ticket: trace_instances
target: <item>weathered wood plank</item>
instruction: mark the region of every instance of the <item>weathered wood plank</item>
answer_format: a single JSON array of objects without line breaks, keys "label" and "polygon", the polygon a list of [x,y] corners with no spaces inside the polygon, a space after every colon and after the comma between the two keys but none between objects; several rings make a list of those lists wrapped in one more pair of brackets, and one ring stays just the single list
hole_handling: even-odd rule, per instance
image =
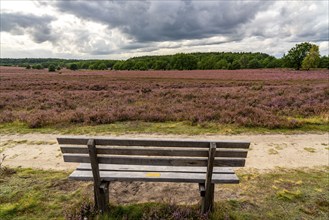
[{"label": "weathered wood plank", "polygon": [[[96,145],[102,145],[123,146],[144,146],[173,147],[209,147],[209,142],[205,141],[185,140],[187,141],[181,140],[171,140],[149,139],[118,139],[114,138],[108,139],[103,139],[99,138],[101,139],[95,139],[96,143]],[[88,138],[57,138],[59,144],[69,144],[86,145]]]},{"label": "weathered wood plank", "polygon": [[[146,146],[169,147],[188,147],[205,148],[209,148],[209,141],[184,140],[183,139],[179,140],[144,139],[119,139],[113,138],[109,139],[95,138],[95,144],[98,145],[126,146]],[[210,141],[216,143],[217,148],[245,148],[245,149],[249,148],[250,142],[236,141]],[[57,140],[59,144],[63,145],[67,144],[74,145],[87,145],[88,139],[89,138],[59,137]]]},{"label": "weathered wood plank", "polygon": [[106,198],[105,191],[101,189],[101,181],[99,172],[98,159],[95,145],[95,141],[93,139],[89,139],[87,143],[89,156],[91,164],[92,169],[92,173],[94,185],[94,189],[95,203],[96,207],[100,210],[101,213],[108,211],[108,204],[106,204],[107,199]]},{"label": "weathered wood plank", "polygon": [[[139,165],[144,165],[175,166],[207,166],[207,158],[201,158],[195,157],[191,158],[187,157],[179,157],[175,158],[171,157],[151,157],[153,158],[148,157],[126,156],[98,156],[98,162],[105,164],[116,164]],[[214,166],[244,167],[245,163],[245,159],[239,158],[216,158],[214,161]],[[88,155],[81,154],[64,154],[63,157],[65,162],[71,162],[90,163],[90,159]]]},{"label": "weathered wood plank", "polygon": [[202,204],[202,213],[205,213],[209,211],[212,207],[213,206],[211,198],[213,198],[212,183],[212,179],[214,163],[216,148],[216,144],[214,143],[210,143],[209,154],[207,169],[206,177],[205,182],[205,195]]},{"label": "weathered wood plank", "polygon": [[[130,155],[161,156],[175,156],[198,157],[208,157],[208,149],[182,148],[174,148],[152,147],[154,148],[149,147],[145,148],[146,147],[107,147],[101,146],[103,147],[96,147],[97,151],[97,154],[125,155]],[[248,151],[244,149],[220,149],[216,151],[215,157],[237,157],[246,158]],[[62,153],[79,154],[84,154],[88,153],[88,149],[86,147],[72,146],[61,146]]]},{"label": "weathered wood plank", "polygon": [[98,160],[95,145],[95,143],[93,139],[89,139],[87,143],[88,154],[89,154],[91,166],[92,167],[92,171],[94,186],[93,184],[94,192],[95,204],[96,208],[100,209],[101,205],[101,199],[100,201],[101,196],[100,187],[101,182],[100,178],[98,164]]},{"label": "weathered wood plank", "polygon": [[[121,165],[115,164],[99,164],[99,170],[104,171],[118,171],[129,172],[133,171],[144,172],[173,172],[194,173],[206,173],[207,167],[196,167],[178,166],[172,167],[174,166],[151,166],[131,165],[119,164]],[[222,174],[233,174],[235,173],[232,167],[214,167],[213,169],[213,173]],[[86,163],[81,163],[77,168],[77,170],[91,170],[91,168],[90,164]]]},{"label": "weathered wood plank", "polygon": [[108,205],[109,203],[109,186],[110,182],[106,181],[102,181],[100,185],[101,197],[102,203],[103,201],[102,208],[100,211],[104,213],[109,213],[110,210]]},{"label": "weathered wood plank", "polygon": [[[101,180],[106,181],[133,181],[156,182],[175,182],[198,183],[204,183],[206,174],[195,174],[191,175],[191,173],[175,173],[167,172],[163,173],[151,172],[132,172],[110,171],[100,171],[100,176]],[[239,183],[238,177],[234,174],[213,174],[212,183],[228,183],[232,184]],[[75,170],[68,178],[83,181],[92,181],[92,172],[83,170]]]}]

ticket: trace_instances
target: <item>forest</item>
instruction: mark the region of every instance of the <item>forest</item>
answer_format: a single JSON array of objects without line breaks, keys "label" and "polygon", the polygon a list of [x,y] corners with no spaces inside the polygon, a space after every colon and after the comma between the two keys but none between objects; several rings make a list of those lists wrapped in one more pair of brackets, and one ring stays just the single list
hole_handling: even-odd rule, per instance
[{"label": "forest", "polygon": [[[126,60],[89,60],[67,59],[35,58],[24,58],[20,59],[6,58],[0,58],[0,66],[16,66],[35,69],[42,69],[47,68],[51,71],[55,71],[64,68],[75,70],[81,69],[98,70],[105,70],[109,69],[116,70],[138,70],[142,71],[151,70],[206,70],[223,69],[227,70],[248,69],[273,68],[291,68],[300,69],[302,66],[302,62],[305,57],[310,50],[311,47],[307,47],[306,51],[302,57],[292,56],[300,52],[297,44],[295,48],[294,48],[281,58],[277,58],[273,56],[264,53],[238,52],[219,52],[197,53],[180,53],[172,55],[150,56],[133,57]],[[322,68],[329,68],[329,56],[318,56],[316,63],[309,67]],[[307,43],[302,43],[301,46],[307,46],[312,45]],[[309,61],[313,59],[305,59]]]}]

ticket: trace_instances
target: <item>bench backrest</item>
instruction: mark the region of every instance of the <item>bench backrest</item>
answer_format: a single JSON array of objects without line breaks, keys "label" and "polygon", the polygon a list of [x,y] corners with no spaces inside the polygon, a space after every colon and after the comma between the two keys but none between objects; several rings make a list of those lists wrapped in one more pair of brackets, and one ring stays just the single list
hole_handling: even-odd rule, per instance
[{"label": "bench backrest", "polygon": [[98,164],[116,164],[139,165],[170,166],[195,166],[199,167],[203,166],[207,167],[211,148],[215,148],[213,155],[213,167],[241,167],[245,165],[245,160],[250,143],[238,141],[205,141],[183,140],[169,140],[147,139],[101,139],[97,138],[93,139],[85,138],[57,138],[58,142],[61,146],[61,150],[63,154],[64,162],[92,163],[90,155],[94,154]]}]

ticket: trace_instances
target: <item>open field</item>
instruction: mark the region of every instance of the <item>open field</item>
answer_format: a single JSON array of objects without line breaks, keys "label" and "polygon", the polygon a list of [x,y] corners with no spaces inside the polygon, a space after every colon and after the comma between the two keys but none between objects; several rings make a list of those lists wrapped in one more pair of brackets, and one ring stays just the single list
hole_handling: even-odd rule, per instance
[{"label": "open field", "polygon": [[253,128],[282,129],[300,129],[311,124],[313,130],[328,128],[329,100],[328,70],[301,72],[279,69],[228,71],[230,70],[194,71],[76,71],[63,70],[59,73],[50,73],[45,70],[29,70],[13,67],[1,67],[0,79],[0,123],[22,122],[31,128],[37,128],[49,126],[87,125],[106,124],[121,122],[139,121],[144,122],[183,122],[192,126],[197,125],[206,126],[211,124]]}]

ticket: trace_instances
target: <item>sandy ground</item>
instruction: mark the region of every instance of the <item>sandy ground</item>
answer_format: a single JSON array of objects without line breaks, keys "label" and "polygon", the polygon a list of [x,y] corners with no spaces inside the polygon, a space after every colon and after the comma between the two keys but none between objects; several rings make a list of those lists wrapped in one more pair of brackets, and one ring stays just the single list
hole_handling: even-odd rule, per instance
[{"label": "sandy ground", "polygon": [[[168,135],[164,136],[156,135],[137,135],[115,136],[116,138],[120,137],[133,138],[163,138],[186,139],[228,140],[242,140],[251,142],[251,148],[249,152],[245,168],[241,169],[263,172],[269,171],[278,167],[287,168],[310,168],[318,166],[329,166],[329,133],[325,134],[311,134],[289,135],[233,135],[229,136],[223,135],[201,136],[180,136]],[[11,167],[25,167],[60,170],[72,170],[78,165],[73,163],[64,163],[59,147],[55,139],[60,135],[46,134],[14,134],[6,135],[0,134],[0,149],[1,155],[6,155],[3,165]],[[161,202],[165,201],[169,202],[184,203],[195,203],[199,201],[197,184],[169,183],[147,183],[134,182],[130,183],[113,183],[111,189],[112,202],[126,203],[135,202],[157,201]],[[223,192],[220,191],[219,187],[216,187],[216,194],[223,196]],[[175,201],[172,200],[174,192]],[[219,197],[215,195],[216,199]]]}]

